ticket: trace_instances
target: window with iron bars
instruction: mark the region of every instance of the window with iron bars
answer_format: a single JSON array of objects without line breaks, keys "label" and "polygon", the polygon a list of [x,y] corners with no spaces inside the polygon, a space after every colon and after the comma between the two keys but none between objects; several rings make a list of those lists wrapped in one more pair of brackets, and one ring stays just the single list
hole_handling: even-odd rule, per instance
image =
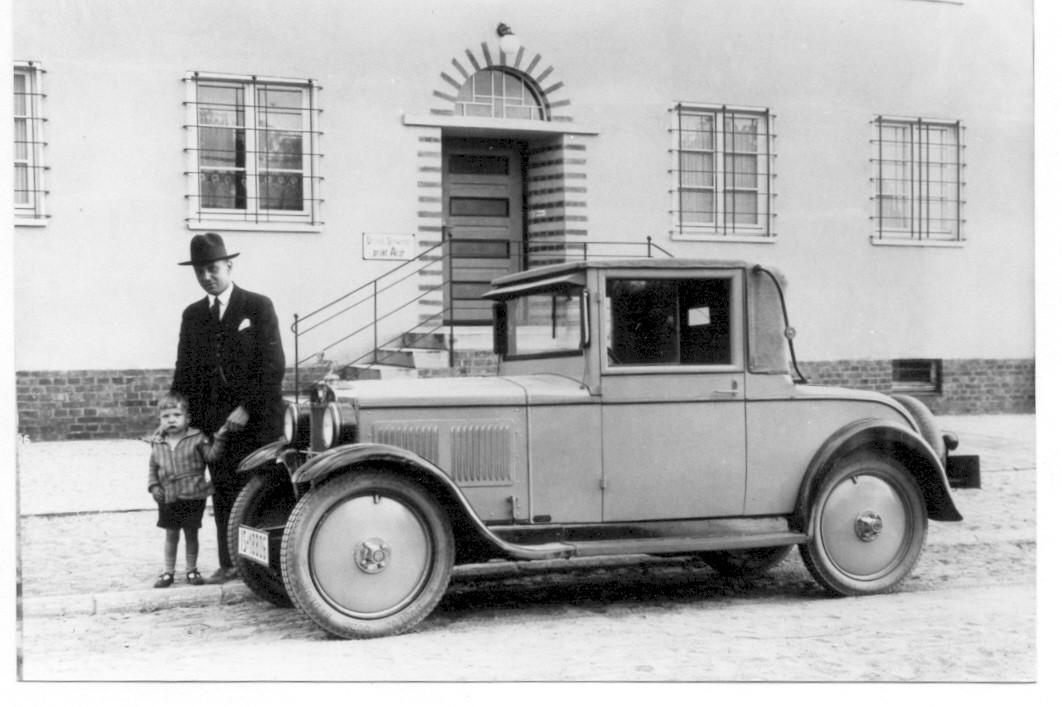
[{"label": "window with iron bars", "polygon": [[234,77],[194,73],[187,76],[189,122],[186,126],[189,160],[188,182],[189,224],[191,228],[295,230],[311,229],[321,224],[319,129],[318,86],[314,80],[265,79],[258,77]]},{"label": "window with iron bars", "polygon": [[44,131],[42,79],[43,71],[36,62],[20,61],[14,63],[13,88],[13,111],[14,115],[13,156],[14,160],[13,187],[15,223],[19,225],[43,225],[46,218],[44,177],[46,170],[43,161],[45,144]]},{"label": "window with iron bars", "polygon": [[874,208],[872,218],[874,225],[872,240],[876,242],[914,244],[957,243],[964,240],[963,126],[960,121],[946,121],[888,118],[880,116],[873,121],[872,154],[871,158]]},{"label": "window with iron bars", "polygon": [[679,104],[672,110],[673,179],[672,198],[673,234],[678,238],[766,239],[774,236],[773,191],[772,116],[767,109],[739,109],[730,107]]}]

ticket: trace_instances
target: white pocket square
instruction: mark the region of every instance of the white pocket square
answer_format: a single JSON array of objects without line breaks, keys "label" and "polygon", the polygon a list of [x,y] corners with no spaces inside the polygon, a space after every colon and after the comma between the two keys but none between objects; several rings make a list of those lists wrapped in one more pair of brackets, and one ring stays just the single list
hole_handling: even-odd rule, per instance
[{"label": "white pocket square", "polygon": [[243,331],[251,327],[251,321],[245,317],[240,323],[238,327],[238,331]]}]

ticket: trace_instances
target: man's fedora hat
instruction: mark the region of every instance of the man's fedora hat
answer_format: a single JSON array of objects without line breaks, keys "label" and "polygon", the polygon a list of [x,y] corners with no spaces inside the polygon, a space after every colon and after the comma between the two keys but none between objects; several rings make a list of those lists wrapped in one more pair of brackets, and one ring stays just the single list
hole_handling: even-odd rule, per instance
[{"label": "man's fedora hat", "polygon": [[190,244],[190,260],[178,264],[184,266],[196,266],[208,264],[216,261],[234,258],[240,253],[228,254],[221,236],[216,233],[209,232],[202,234],[198,234],[192,237]]}]

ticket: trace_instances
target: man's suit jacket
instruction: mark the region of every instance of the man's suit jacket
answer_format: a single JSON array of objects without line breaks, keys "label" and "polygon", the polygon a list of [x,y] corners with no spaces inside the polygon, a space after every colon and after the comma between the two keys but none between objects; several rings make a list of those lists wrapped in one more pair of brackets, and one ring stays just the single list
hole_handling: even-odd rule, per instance
[{"label": "man's suit jacket", "polygon": [[265,296],[234,287],[219,326],[210,311],[209,298],[198,300],[183,310],[177,359],[172,388],[188,398],[190,423],[210,434],[214,433],[237,406],[243,406],[249,415],[248,425],[240,438],[262,445],[277,438],[282,427],[282,405],[281,392],[285,363],[277,318],[272,302]]}]

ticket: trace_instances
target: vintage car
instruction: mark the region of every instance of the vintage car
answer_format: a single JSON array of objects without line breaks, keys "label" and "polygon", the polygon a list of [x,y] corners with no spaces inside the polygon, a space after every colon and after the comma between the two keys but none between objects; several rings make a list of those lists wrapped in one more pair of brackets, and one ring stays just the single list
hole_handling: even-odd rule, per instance
[{"label": "vintage car", "polygon": [[503,277],[483,296],[495,302],[495,343],[500,362],[498,377],[323,381],[313,386],[309,402],[288,407],[284,439],[250,454],[240,468],[252,476],[234,506],[229,541],[243,579],[255,592],[279,605],[294,605],[329,633],[354,639],[406,632],[430,613],[446,591],[455,565],[503,560],[524,562],[613,555],[696,555],[726,574],[763,572],[797,545],[810,574],[832,595],[860,595],[893,590],[912,570],[926,541],[928,521],[961,521],[949,488],[947,469],[957,438],[941,432],[928,408],[912,397],[806,384],[796,362],[780,276],[769,268],[742,262],[644,258],[554,264]]}]

